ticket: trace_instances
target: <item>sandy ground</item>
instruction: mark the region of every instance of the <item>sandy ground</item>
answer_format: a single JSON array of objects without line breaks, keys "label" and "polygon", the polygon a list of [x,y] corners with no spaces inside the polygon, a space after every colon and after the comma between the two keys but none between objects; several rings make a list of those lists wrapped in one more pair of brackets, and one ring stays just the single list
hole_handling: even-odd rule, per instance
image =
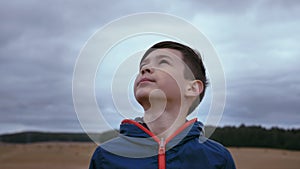
[{"label": "sandy ground", "polygon": [[257,148],[228,148],[231,153],[235,161],[237,168],[242,169],[300,169],[300,151],[292,151],[275,149]]},{"label": "sandy ground", "polygon": [[[21,168],[28,169],[77,169],[83,169],[88,168],[90,158],[96,146],[95,144],[89,143],[45,143],[23,144],[0,144],[0,169],[17,169]],[[292,151],[271,149],[259,148],[228,148],[232,154],[238,168],[241,169],[300,169],[300,151]]]}]

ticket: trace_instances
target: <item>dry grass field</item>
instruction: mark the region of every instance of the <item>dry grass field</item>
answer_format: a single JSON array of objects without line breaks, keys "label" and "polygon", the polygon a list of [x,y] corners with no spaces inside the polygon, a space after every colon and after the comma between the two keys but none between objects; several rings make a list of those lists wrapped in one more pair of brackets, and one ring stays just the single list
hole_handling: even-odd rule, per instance
[{"label": "dry grass field", "polygon": [[[0,169],[18,169],[20,168],[29,169],[83,169],[88,168],[90,158],[96,146],[95,144],[91,143],[45,143],[23,144],[6,144],[0,143]],[[293,151],[258,148],[229,148],[235,160],[238,169],[300,169],[300,151]]]}]

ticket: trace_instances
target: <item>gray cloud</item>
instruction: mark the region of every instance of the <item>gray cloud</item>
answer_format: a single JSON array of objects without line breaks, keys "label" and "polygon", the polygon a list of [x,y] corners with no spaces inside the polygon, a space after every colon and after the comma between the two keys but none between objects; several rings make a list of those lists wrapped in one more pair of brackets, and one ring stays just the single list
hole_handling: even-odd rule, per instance
[{"label": "gray cloud", "polygon": [[113,1],[108,2],[92,1],[81,2],[77,1],[29,1],[13,1],[1,2],[0,8],[0,17],[1,21],[0,34],[0,74],[1,78],[0,87],[1,100],[0,112],[2,128],[3,132],[12,130],[29,130],[33,128],[42,128],[51,130],[57,128],[64,130],[80,130],[78,121],[73,107],[71,90],[72,82],[72,75],[75,62],[81,48],[92,33],[105,24],[124,15],[134,12],[143,11],[147,8],[150,10],[158,7],[150,5],[153,3],[135,4],[135,8],[131,8],[132,3]]},{"label": "gray cloud", "polygon": [[[207,1],[194,1],[190,3],[185,3],[177,1],[167,2],[150,1],[142,3],[138,3],[134,1],[109,1],[105,2],[97,1],[28,1],[0,1],[0,17],[1,21],[0,34],[0,110],[1,132],[33,129],[66,130],[80,130],[72,101],[72,75],[76,58],[85,42],[97,29],[114,19],[136,12],[154,11],[159,12],[167,12],[184,18],[196,25],[211,39],[219,54],[226,74],[228,87],[227,103],[222,124],[237,124],[241,123],[271,125],[294,126],[299,127],[299,120],[297,103],[300,96],[298,75],[300,71],[298,67],[300,53],[297,44],[300,40],[298,14],[300,6],[298,1],[262,1],[238,1],[214,3]],[[108,110],[112,110],[109,101],[105,100],[103,103]]]},{"label": "gray cloud", "polygon": [[298,102],[300,99],[300,94],[299,90],[300,86],[300,80],[296,78],[300,71],[299,70],[296,72],[281,72],[275,71],[274,74],[266,75],[266,74],[253,77],[245,75],[244,77],[240,77],[234,80],[228,88],[228,105],[225,112],[234,119],[238,120],[238,123],[242,123],[263,124],[269,126],[273,126],[277,125],[287,127],[299,127],[299,120],[298,111],[300,108]]},{"label": "gray cloud", "polygon": [[232,3],[209,4],[208,2],[193,2],[196,4],[190,4],[189,8],[198,8],[207,12],[195,12],[192,22],[200,28],[205,33],[215,46],[223,65],[227,82],[227,100],[224,114],[222,124],[233,124],[238,125],[242,123],[251,124],[259,124],[267,126],[299,127],[298,105],[299,95],[298,89],[300,88],[298,75],[300,71],[298,67],[299,62],[300,50],[296,46],[300,39],[298,25],[300,24],[297,19],[299,16],[298,12],[300,5],[297,1],[290,1],[286,4],[282,4],[282,1],[257,1],[241,2],[231,1]]}]

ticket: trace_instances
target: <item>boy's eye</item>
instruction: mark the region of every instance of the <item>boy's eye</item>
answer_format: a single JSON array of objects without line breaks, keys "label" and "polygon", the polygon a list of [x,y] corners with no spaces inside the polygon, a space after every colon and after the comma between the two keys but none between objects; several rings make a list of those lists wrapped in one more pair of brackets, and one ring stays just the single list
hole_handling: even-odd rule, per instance
[{"label": "boy's eye", "polygon": [[158,63],[160,64],[164,64],[164,63],[168,64],[170,63],[166,60],[162,60]]}]

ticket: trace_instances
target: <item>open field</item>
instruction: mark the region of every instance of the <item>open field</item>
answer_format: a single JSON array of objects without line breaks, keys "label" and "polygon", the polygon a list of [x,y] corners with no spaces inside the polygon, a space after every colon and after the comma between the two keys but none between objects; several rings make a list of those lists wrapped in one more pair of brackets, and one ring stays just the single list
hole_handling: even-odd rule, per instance
[{"label": "open field", "polygon": [[[95,144],[91,143],[55,143],[51,142],[51,143],[18,144],[0,144],[0,169],[17,169],[21,168],[28,169],[72,169],[81,169],[88,168],[90,158],[96,146]],[[300,169],[300,151],[293,151],[259,148],[229,148],[236,162],[237,168],[242,169]]]}]

